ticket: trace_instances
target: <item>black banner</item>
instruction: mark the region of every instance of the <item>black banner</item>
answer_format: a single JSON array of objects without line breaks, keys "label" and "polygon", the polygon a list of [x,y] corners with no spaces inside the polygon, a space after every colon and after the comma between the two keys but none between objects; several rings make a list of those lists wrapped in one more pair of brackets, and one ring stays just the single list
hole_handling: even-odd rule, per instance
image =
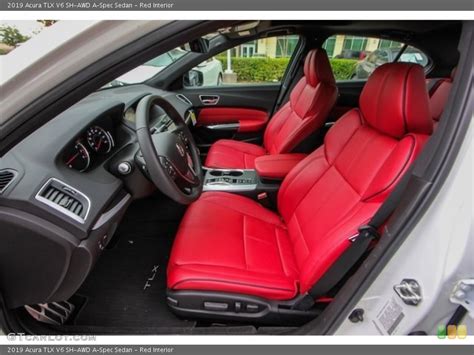
[{"label": "black banner", "polygon": [[231,0],[227,1],[219,0],[99,0],[95,1],[81,0],[50,0],[46,1],[36,0],[1,0],[0,10],[7,11],[207,11],[342,11],[463,11],[474,11],[474,2],[470,0],[394,0],[390,1],[372,0],[316,0],[312,1],[306,0],[264,0],[260,1],[250,0]]}]

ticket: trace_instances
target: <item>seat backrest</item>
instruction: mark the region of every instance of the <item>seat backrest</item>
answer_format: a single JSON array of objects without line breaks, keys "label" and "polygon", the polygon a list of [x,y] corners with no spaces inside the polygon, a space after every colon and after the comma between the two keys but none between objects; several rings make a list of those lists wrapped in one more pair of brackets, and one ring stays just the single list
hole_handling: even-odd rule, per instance
[{"label": "seat backrest", "polygon": [[371,75],[360,96],[359,107],[348,112],[336,122],[326,135],[324,144],[301,162],[289,173],[283,182],[278,197],[278,209],[287,226],[300,274],[300,289],[303,294],[316,282],[350,244],[349,238],[357,234],[358,227],[367,223],[392,190],[403,174],[419,153],[432,132],[433,123],[431,119],[423,69],[418,64],[402,63],[391,63],[379,67]]},{"label": "seat backrest", "polygon": [[430,94],[430,105],[431,113],[435,130],[437,127],[438,123],[446,105],[452,86],[453,81],[456,70],[456,68],[454,68],[451,73],[451,75],[449,78],[445,78],[439,81],[431,91]]},{"label": "seat backrest", "polygon": [[264,134],[264,146],[270,154],[288,153],[313,132],[323,125],[329,113],[336,101],[337,95],[337,89],[331,67],[325,49],[312,49],[305,58],[304,69],[304,75],[293,89],[290,95],[289,101],[273,116],[268,125]]}]

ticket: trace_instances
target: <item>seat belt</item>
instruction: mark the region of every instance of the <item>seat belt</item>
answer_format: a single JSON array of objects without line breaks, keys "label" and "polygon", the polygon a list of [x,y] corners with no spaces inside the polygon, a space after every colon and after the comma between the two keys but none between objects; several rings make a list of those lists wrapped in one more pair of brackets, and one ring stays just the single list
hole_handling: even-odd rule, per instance
[{"label": "seat belt", "polygon": [[401,198],[412,175],[412,167],[410,167],[404,175],[397,185],[371,219],[368,224],[359,227],[358,233],[352,240],[351,244],[307,293],[293,308],[300,310],[308,310],[313,306],[318,298],[325,296],[341,281],[368,250],[372,242],[380,238],[378,230],[390,216],[398,205]]}]

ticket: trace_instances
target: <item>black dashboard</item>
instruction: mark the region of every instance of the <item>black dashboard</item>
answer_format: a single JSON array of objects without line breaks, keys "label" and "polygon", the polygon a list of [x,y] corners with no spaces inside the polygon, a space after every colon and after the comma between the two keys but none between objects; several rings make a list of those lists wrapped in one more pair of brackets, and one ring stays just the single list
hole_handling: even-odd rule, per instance
[{"label": "black dashboard", "polygon": [[[22,304],[62,300],[75,291],[83,281],[112,236],[128,206],[134,198],[144,197],[156,191],[156,187],[147,179],[141,168],[136,166],[136,158],[140,151],[135,132],[135,111],[140,99],[149,94],[159,94],[174,107],[191,125],[195,117],[191,105],[173,93],[165,92],[142,84],[127,87],[113,88],[95,92],[57,116],[18,144],[0,160],[0,171],[13,175],[12,181],[0,191],[0,222],[3,227],[0,249],[9,250],[9,254],[2,256],[2,263],[19,267],[6,274],[0,274],[1,287],[10,291],[6,297],[10,307]],[[173,129],[173,122],[160,107],[152,107],[150,127],[153,130]],[[24,289],[15,277],[20,272],[25,284],[34,285],[36,292]],[[38,269],[48,273],[47,280],[35,276]],[[21,264],[13,257],[23,255],[28,265]],[[130,164],[130,170],[125,174],[121,167]],[[54,263],[50,271],[46,266]]]}]

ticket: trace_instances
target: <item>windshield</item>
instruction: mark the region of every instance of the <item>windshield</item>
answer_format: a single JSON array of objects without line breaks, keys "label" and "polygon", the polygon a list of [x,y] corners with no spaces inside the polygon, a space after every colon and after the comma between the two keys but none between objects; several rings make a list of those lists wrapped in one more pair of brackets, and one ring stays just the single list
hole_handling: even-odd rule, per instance
[{"label": "windshield", "polygon": [[143,64],[118,77],[103,87],[103,88],[107,88],[127,85],[141,83],[151,78],[189,52],[181,48],[175,48],[150,60]]}]

